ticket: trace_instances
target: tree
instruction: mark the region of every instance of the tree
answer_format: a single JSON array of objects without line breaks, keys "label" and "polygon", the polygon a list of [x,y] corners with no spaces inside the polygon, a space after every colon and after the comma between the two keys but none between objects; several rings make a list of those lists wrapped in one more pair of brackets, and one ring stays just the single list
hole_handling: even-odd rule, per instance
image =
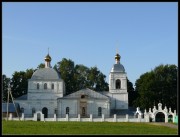
[{"label": "tree", "polygon": [[56,66],[58,71],[60,72],[61,77],[64,81],[66,85],[66,94],[70,94],[71,93],[79,90],[85,88],[89,88],[96,91],[107,91],[108,89],[108,84],[105,80],[106,77],[99,71],[97,67],[93,67],[89,68],[83,65],[75,65],[73,61],[69,59],[63,58],[62,61],[58,62]]},{"label": "tree", "polygon": [[161,104],[166,104],[167,107],[172,107],[172,109],[176,109],[177,111],[177,70],[178,72],[177,67],[176,65],[160,65],[154,69],[154,73],[156,77],[155,82],[156,80],[156,87],[159,92],[156,92],[157,100],[159,100],[163,103]]},{"label": "tree", "polygon": [[58,72],[57,65],[55,64],[53,68],[54,69]]},{"label": "tree", "polygon": [[141,75],[139,79],[137,79],[135,84],[136,86],[135,90],[138,94],[138,96],[136,100],[134,101],[135,105],[145,109],[149,109],[150,106],[156,105],[160,102],[168,107],[170,107],[177,110],[177,66],[175,65],[160,65],[156,67],[155,68],[155,69],[145,73]]},{"label": "tree", "polygon": [[135,86],[136,84],[135,92],[139,93],[138,94],[138,96],[136,100],[135,101],[135,105],[140,107],[144,109],[146,108],[147,109],[151,106],[153,106],[154,101],[155,97],[154,94],[155,96],[154,92],[155,93],[153,89],[154,89],[154,84],[156,83],[152,80],[154,80],[154,75],[152,71],[150,72],[148,72],[140,76],[140,79],[136,80]]},{"label": "tree", "polygon": [[127,78],[127,88],[128,96],[129,106],[132,107],[135,105],[133,103],[134,101],[137,97],[137,93],[134,89],[132,82],[130,82]]},{"label": "tree", "polygon": [[88,83],[87,78],[88,78],[89,68],[83,65],[76,65],[74,69],[74,73],[75,87],[75,91],[77,91],[84,88],[88,87]]},{"label": "tree", "polygon": [[97,91],[107,91],[109,90],[108,85],[108,84],[105,80],[106,76],[102,73],[99,71],[97,67],[91,67],[89,71],[88,78],[87,77],[88,83],[89,88],[90,88]]},{"label": "tree", "polygon": [[10,81],[10,78],[6,78],[8,77],[6,75],[2,75],[3,82],[2,95],[2,102],[7,102],[7,97],[8,95],[7,96],[8,90],[8,85]]},{"label": "tree", "polygon": [[34,71],[33,69],[27,69],[26,72],[24,71],[17,72],[17,71],[14,72],[11,80],[11,89],[13,97],[16,98],[21,96],[25,94],[27,94],[28,86],[28,79],[30,79]]},{"label": "tree", "polygon": [[45,64],[44,63],[40,63],[37,68],[37,69],[44,68],[45,68]]},{"label": "tree", "polygon": [[75,82],[73,76],[74,78],[74,63],[73,61],[69,59],[69,60],[65,58],[63,58],[62,61],[58,62],[57,65],[57,69],[60,73],[61,77],[64,81],[66,86],[66,94],[70,94],[73,90],[74,92]]}]

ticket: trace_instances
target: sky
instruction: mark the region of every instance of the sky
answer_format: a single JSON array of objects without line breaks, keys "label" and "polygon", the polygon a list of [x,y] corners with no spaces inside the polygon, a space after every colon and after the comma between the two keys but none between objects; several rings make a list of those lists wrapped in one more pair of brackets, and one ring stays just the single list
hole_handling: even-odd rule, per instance
[{"label": "sky", "polygon": [[5,74],[7,77],[12,78],[12,74],[16,71],[24,71],[31,68],[35,69],[40,63],[44,63],[44,58],[48,53],[48,47],[49,49],[49,53],[52,59],[51,64],[53,66],[64,58],[73,60],[75,64],[82,64],[88,67],[92,67],[96,66],[106,77],[106,81],[108,82],[110,70],[115,62],[115,55],[117,51],[121,57],[120,62],[124,67],[128,78],[134,85],[136,80],[139,79],[142,74],[152,70],[160,64],[173,64],[178,65],[178,2],[2,2],[2,74]]}]

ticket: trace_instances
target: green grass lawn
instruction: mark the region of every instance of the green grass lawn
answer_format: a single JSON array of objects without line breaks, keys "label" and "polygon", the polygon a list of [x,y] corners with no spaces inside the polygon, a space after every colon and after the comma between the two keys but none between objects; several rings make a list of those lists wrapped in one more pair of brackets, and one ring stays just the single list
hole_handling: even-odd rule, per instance
[{"label": "green grass lawn", "polygon": [[64,134],[92,134],[140,134],[178,134],[178,129],[175,129],[167,127],[157,125],[153,125],[146,123],[136,123],[116,122],[46,122],[26,121],[4,121],[3,119],[2,124],[2,133],[3,135],[14,134],[30,135],[35,134],[47,134],[45,135],[59,134],[63,135]]}]

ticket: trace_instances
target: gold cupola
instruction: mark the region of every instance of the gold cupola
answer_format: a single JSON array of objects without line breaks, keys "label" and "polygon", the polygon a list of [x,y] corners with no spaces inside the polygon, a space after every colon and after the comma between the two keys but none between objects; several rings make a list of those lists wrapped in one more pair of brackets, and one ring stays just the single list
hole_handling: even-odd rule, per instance
[{"label": "gold cupola", "polygon": [[49,54],[49,47],[48,49],[48,53],[45,58],[45,68],[51,68],[51,63],[50,65],[51,59],[51,58]]},{"label": "gold cupola", "polygon": [[120,60],[121,56],[117,53],[115,56],[115,58],[116,64],[120,63]]},{"label": "gold cupola", "polygon": [[51,60],[51,56],[50,58],[49,52],[48,54],[45,58],[45,61],[50,62]]}]

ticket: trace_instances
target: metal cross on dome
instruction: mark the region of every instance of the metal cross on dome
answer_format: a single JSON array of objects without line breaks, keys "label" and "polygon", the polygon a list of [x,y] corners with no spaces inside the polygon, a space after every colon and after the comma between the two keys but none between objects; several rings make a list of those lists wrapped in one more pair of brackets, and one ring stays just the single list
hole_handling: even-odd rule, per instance
[{"label": "metal cross on dome", "polygon": [[120,53],[119,52],[118,48],[119,46],[119,42],[117,41],[116,54]]}]

